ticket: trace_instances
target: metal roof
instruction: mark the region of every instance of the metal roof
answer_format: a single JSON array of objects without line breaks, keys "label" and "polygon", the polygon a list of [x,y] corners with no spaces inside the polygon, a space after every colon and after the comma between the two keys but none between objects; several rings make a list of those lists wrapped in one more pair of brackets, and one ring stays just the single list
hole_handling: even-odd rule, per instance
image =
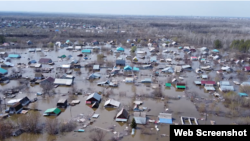
[{"label": "metal roof", "polygon": [[113,99],[110,99],[106,101],[104,105],[105,106],[107,106],[109,104],[113,105],[117,107],[121,106],[120,105],[120,102]]},{"label": "metal roof", "polygon": [[60,100],[56,103],[64,103],[68,100],[64,98],[63,98],[59,99]]},{"label": "metal roof", "polygon": [[97,94],[99,93],[94,93],[90,95],[89,95],[86,100],[87,101],[92,98],[94,98],[99,101],[101,100],[101,95]]},{"label": "metal roof", "polygon": [[170,113],[159,113],[158,118],[172,119],[172,114]]},{"label": "metal roof", "polygon": [[55,79],[54,84],[65,85],[71,85],[73,82],[73,80],[71,79]]},{"label": "metal roof", "polygon": [[223,81],[219,82],[220,86],[230,86],[230,82],[228,81]]},{"label": "metal roof", "polygon": [[219,89],[222,91],[234,91],[234,87],[232,86],[221,86]]},{"label": "metal roof", "polygon": [[94,64],[93,69],[99,69],[99,65],[95,65]]},{"label": "metal roof", "polygon": [[139,124],[146,124],[146,117],[134,117],[136,123]]}]

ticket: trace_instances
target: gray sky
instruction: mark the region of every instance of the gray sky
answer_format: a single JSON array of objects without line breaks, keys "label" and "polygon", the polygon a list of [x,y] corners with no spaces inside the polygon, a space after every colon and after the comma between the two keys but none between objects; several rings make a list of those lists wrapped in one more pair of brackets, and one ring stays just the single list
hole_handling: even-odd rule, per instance
[{"label": "gray sky", "polygon": [[131,15],[149,15],[182,16],[212,16],[235,17],[250,17],[250,1],[242,1],[240,2],[232,1],[174,1],[0,1],[0,11],[25,12],[43,12],[50,13],[54,12],[59,13],[71,13],[94,14],[98,14]]}]

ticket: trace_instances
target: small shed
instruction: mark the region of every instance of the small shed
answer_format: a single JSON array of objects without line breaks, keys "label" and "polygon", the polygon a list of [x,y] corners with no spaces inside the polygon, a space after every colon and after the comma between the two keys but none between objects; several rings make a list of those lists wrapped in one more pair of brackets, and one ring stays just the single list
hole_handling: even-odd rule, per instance
[{"label": "small shed", "polygon": [[171,83],[165,83],[166,88],[167,87],[171,87]]},{"label": "small shed", "polygon": [[173,124],[172,123],[172,114],[168,113],[159,113],[158,117],[159,121],[159,123]]},{"label": "small shed", "polygon": [[85,49],[81,51],[83,52],[82,53],[88,54],[92,52],[91,51],[90,49]]},{"label": "small shed", "polygon": [[116,60],[116,65],[125,66],[125,60]]},{"label": "small shed", "polygon": [[134,78],[130,77],[126,77],[128,78],[125,78],[125,82],[128,83],[133,83],[134,82]]},{"label": "small shed", "polygon": [[100,70],[100,66],[98,65],[94,65],[93,68],[93,70],[98,71]]},{"label": "small shed", "polygon": [[52,63],[52,60],[49,58],[41,58],[39,61],[39,63],[43,64],[47,64]]},{"label": "small shed", "polygon": [[44,113],[43,115],[46,116],[58,116],[61,112],[62,111],[58,108],[49,108],[51,109],[47,109]]},{"label": "small shed", "polygon": [[153,62],[157,62],[157,57],[156,56],[152,56],[150,59],[151,64]]},{"label": "small shed", "polygon": [[67,99],[63,98],[59,99],[59,101],[57,103],[57,107],[60,108],[62,107],[65,108],[67,107]]},{"label": "small shed", "polygon": [[110,99],[106,101],[104,105],[104,107],[109,108],[118,108],[120,106],[120,102],[113,99]]},{"label": "small shed", "polygon": [[90,95],[89,95],[86,100],[86,104],[91,104],[96,103],[94,102],[100,103],[101,99],[101,95],[98,94],[98,93],[94,93]]},{"label": "small shed", "polygon": [[119,122],[127,122],[127,121],[129,117],[129,113],[123,108],[123,110],[122,108],[120,112],[118,112],[118,114],[116,116],[116,121]]},{"label": "small shed", "polygon": [[141,83],[151,83],[152,81],[152,79],[150,78],[146,78],[142,80],[141,79]]},{"label": "small shed", "polygon": [[181,72],[182,71],[182,67],[180,66],[175,66],[174,71],[177,72]]},{"label": "small shed", "polygon": [[11,58],[21,58],[21,56],[17,54],[9,54],[8,57]]},{"label": "small shed", "polygon": [[133,71],[134,71],[138,72],[140,69],[136,67],[133,67]]},{"label": "small shed", "polygon": [[176,86],[177,89],[185,89],[186,87],[185,83],[177,83]]},{"label": "small shed", "polygon": [[128,71],[132,70],[132,67],[128,65],[124,67],[125,72],[126,71]]},{"label": "small shed", "polygon": [[8,71],[2,68],[0,68],[0,75],[4,75],[8,74]]},{"label": "small shed", "polygon": [[248,97],[248,94],[244,93],[239,93],[237,94],[241,97]]},{"label": "small shed", "polygon": [[135,122],[138,124],[142,124],[140,125],[145,124],[146,124],[146,118],[147,120],[146,116],[146,112],[134,112],[134,116]]},{"label": "small shed", "polygon": [[124,48],[120,47],[117,47],[116,50],[120,52],[124,52]]},{"label": "small shed", "polygon": [[16,114],[21,113],[21,112],[23,109],[23,105],[19,102],[15,103],[14,105],[10,106],[9,111],[10,114]]}]

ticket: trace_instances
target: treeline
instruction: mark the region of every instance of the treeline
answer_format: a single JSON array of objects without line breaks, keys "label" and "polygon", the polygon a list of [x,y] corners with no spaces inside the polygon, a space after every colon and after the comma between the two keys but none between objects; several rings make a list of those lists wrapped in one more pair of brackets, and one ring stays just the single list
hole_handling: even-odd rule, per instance
[{"label": "treeline", "polygon": [[230,46],[231,48],[236,49],[242,52],[248,52],[250,48],[250,40],[246,40],[243,39],[239,40],[233,40]]}]

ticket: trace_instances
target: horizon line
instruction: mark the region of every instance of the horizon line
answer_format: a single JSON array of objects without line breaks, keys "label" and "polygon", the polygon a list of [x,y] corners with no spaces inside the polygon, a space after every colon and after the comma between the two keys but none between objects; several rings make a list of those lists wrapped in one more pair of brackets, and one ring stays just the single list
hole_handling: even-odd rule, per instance
[{"label": "horizon line", "polygon": [[93,13],[75,13],[59,12],[43,12],[27,11],[0,11],[0,15],[2,13],[10,13],[8,14],[15,13],[32,14],[45,14],[49,15],[56,14],[75,15],[92,15],[109,16],[135,16],[150,17],[150,16],[157,17],[206,17],[223,18],[250,18],[250,17],[235,17],[231,16],[233,17],[227,16],[206,16],[190,15],[191,16],[185,15],[139,15],[123,14],[109,14]]}]

